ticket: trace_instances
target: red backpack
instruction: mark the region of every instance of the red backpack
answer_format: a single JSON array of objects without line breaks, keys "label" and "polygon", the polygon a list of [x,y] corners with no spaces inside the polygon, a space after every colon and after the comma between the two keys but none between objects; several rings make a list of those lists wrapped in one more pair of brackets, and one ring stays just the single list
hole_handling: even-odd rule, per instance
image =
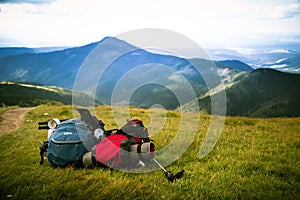
[{"label": "red backpack", "polygon": [[154,156],[155,146],[150,140],[148,136],[148,130],[143,124],[141,120],[135,119],[130,119],[122,128],[115,133],[108,136],[101,140],[99,144],[96,145],[95,152],[96,161],[102,166],[114,167],[119,168],[131,168],[135,167],[142,162],[143,164],[155,157]]}]

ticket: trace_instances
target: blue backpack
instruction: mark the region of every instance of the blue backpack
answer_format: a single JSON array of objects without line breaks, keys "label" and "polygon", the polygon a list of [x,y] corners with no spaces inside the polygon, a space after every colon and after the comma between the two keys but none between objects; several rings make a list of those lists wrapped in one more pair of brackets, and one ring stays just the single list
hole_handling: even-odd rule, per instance
[{"label": "blue backpack", "polygon": [[76,168],[83,167],[82,159],[84,154],[91,150],[92,146],[94,146],[96,142],[91,130],[90,130],[85,122],[79,119],[71,119],[63,122],[59,124],[51,135],[48,140],[47,155],[46,153],[47,159],[51,166],[56,167],[63,167],[72,166]]}]

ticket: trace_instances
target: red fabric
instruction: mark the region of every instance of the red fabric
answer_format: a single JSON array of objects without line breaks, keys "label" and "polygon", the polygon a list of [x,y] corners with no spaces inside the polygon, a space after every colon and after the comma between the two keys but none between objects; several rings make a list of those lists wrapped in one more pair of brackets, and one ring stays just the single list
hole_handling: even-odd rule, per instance
[{"label": "red fabric", "polygon": [[135,142],[138,143],[142,143],[144,141],[140,138],[136,137],[134,137]]},{"label": "red fabric", "polygon": [[96,145],[96,159],[100,164],[108,166],[117,165],[117,166],[121,165],[122,160],[121,159],[120,150],[120,145],[122,140],[128,140],[128,139],[125,135],[117,134],[113,134],[115,135],[111,135],[103,139],[100,143]]},{"label": "red fabric", "polygon": [[133,118],[135,119],[131,119],[127,120],[127,124],[138,124],[143,126],[144,128],[143,122],[141,120],[137,119]]},{"label": "red fabric", "polygon": [[153,144],[151,141],[150,145],[150,149],[151,157],[154,158],[155,154],[154,156],[155,148],[154,142]]}]

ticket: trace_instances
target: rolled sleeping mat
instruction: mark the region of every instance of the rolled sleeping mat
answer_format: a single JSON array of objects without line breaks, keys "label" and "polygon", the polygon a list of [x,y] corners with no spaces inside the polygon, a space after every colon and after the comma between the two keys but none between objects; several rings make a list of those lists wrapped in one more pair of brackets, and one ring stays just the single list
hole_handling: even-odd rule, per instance
[{"label": "rolled sleeping mat", "polygon": [[90,168],[94,168],[96,165],[96,160],[92,153],[93,152],[87,152],[87,153],[83,155],[83,160],[82,160],[85,167]]},{"label": "rolled sleeping mat", "polygon": [[154,158],[154,154],[155,148],[154,143],[150,142],[146,142],[146,143],[130,145],[130,152],[131,152],[135,154],[130,154],[130,158],[131,160],[135,160],[139,161],[140,160],[145,161],[149,161],[153,159]]}]

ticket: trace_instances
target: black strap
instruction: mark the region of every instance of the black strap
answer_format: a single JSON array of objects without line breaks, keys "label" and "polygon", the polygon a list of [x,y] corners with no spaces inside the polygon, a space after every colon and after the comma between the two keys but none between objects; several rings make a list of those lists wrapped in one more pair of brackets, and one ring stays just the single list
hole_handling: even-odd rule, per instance
[{"label": "black strap", "polygon": [[142,144],[138,144],[137,149],[137,153],[141,153],[141,148]]},{"label": "black strap", "polygon": [[137,152],[138,156],[141,161],[145,162],[145,160],[142,155],[141,149],[142,143],[139,143],[137,147]]},{"label": "black strap", "polygon": [[104,133],[106,137],[110,136],[112,133],[113,132],[115,131],[119,131],[119,129],[112,129],[108,130],[104,130]]},{"label": "black strap", "polygon": [[116,133],[114,134],[120,134],[125,135],[128,139],[127,144],[129,148],[127,151],[130,151],[130,145],[136,144],[138,145],[137,148],[137,152],[136,152],[139,158],[139,160],[144,161],[142,162],[147,162],[143,156],[142,155],[141,148],[143,144],[143,142],[149,142],[152,141],[148,138],[150,137],[142,138],[143,141],[142,143],[138,142],[135,141],[134,136],[128,134],[121,129],[118,129]]},{"label": "black strap", "polygon": [[40,164],[41,166],[44,162],[44,153],[47,152],[48,146],[48,141],[44,142],[43,142],[40,147],[40,158],[41,156]]}]

